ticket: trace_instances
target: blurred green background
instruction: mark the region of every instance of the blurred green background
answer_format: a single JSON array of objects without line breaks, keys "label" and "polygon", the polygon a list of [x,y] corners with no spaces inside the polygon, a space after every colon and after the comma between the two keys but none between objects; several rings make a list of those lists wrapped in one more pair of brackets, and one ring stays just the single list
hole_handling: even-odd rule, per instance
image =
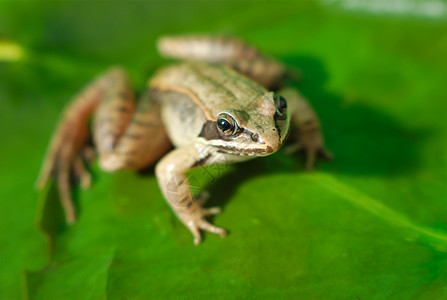
[{"label": "blurred green background", "polygon": [[[390,0],[357,1],[327,0],[323,1],[174,1],[0,1],[0,299],[149,299],[208,298],[399,299],[447,299],[447,83],[447,3],[442,1]],[[130,72],[136,91],[140,91],[151,73],[166,62],[157,55],[154,45],[160,35],[181,33],[223,33],[239,36],[302,72],[304,79],[294,84],[313,104],[322,119],[327,146],[337,156],[333,162],[319,162],[315,172],[304,172],[301,156],[289,157],[282,153],[243,164],[194,172],[195,184],[211,192],[210,205],[221,205],[224,211],[212,221],[231,232],[225,239],[206,233],[203,245],[195,247],[189,232],[175,217],[159,192],[153,171],[106,174],[93,164],[94,184],[90,190],[76,190],[82,217],[74,227],[66,228],[61,223],[56,191],[51,186],[41,193],[32,189],[49,140],[63,106],[88,82],[111,65],[122,65]],[[43,210],[42,223],[48,232],[39,231],[36,224]]]}]

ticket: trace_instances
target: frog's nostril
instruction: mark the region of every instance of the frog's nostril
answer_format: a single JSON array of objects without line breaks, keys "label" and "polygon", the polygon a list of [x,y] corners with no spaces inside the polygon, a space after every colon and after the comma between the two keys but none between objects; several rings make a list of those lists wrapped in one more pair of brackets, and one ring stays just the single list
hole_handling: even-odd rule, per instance
[{"label": "frog's nostril", "polygon": [[251,137],[254,142],[258,142],[259,140],[259,135],[255,133],[256,134],[252,134]]}]

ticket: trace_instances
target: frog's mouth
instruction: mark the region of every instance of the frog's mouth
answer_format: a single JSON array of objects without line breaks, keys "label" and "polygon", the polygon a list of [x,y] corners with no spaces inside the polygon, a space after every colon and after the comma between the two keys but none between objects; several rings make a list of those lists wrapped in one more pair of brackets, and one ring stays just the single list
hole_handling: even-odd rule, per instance
[{"label": "frog's mouth", "polygon": [[233,154],[243,156],[264,156],[272,154],[274,152],[272,147],[268,146],[264,148],[247,148],[243,149],[231,146],[215,145],[214,147],[218,148],[217,152]]}]

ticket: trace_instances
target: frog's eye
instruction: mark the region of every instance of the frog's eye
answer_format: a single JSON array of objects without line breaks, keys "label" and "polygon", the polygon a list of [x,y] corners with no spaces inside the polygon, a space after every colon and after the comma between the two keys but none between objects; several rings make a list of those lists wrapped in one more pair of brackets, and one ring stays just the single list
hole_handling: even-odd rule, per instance
[{"label": "frog's eye", "polygon": [[287,106],[287,102],[286,101],[282,96],[278,96],[277,94],[274,94],[273,98],[275,103],[276,111],[276,116],[280,119],[285,118]]},{"label": "frog's eye", "polygon": [[232,116],[226,113],[220,113],[217,118],[217,125],[222,134],[226,136],[230,136],[237,132],[238,128],[237,122],[235,120]]}]

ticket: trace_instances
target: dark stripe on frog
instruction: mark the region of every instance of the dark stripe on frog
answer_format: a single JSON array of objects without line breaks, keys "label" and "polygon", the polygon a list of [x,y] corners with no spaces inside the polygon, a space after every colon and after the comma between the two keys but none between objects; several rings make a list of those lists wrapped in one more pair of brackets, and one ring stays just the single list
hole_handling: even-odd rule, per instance
[{"label": "dark stripe on frog", "polygon": [[192,168],[203,166],[206,162],[211,156],[211,153],[208,153],[207,155],[194,163],[191,167]]}]

